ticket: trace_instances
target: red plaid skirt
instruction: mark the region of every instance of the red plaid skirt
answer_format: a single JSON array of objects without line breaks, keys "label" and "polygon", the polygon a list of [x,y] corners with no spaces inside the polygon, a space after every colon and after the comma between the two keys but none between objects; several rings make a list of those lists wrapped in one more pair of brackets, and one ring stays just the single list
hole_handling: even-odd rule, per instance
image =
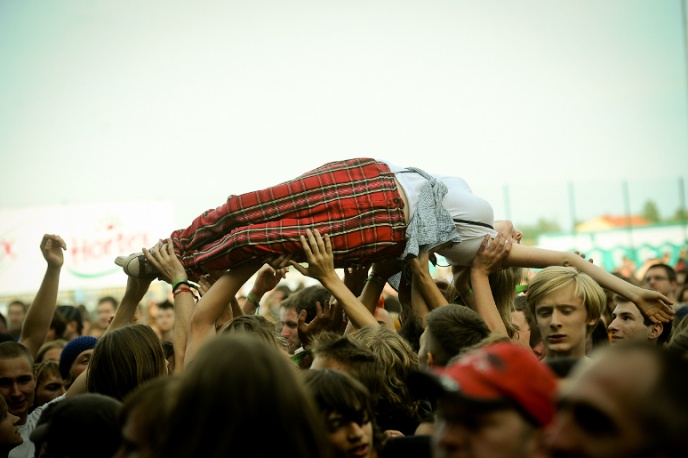
[{"label": "red plaid skirt", "polygon": [[407,226],[404,216],[404,204],[399,194],[394,177],[387,166],[368,157],[328,163],[293,180],[262,190],[229,197],[224,205],[204,213],[194,220],[188,228],[173,232],[171,236],[177,254],[187,271],[199,274],[205,271],[232,268],[251,260],[264,258],[275,254],[296,253],[296,261],[305,261],[299,235],[305,235],[306,227],[330,235],[336,267],[359,265],[386,258],[399,256],[403,251]]}]

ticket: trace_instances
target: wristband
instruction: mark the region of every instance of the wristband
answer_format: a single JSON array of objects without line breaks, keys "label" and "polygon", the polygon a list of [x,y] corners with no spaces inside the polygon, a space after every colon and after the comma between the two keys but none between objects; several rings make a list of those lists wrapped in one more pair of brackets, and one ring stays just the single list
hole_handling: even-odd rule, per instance
[{"label": "wristband", "polygon": [[366,282],[371,282],[377,285],[385,287],[386,282],[387,281],[382,279],[378,276],[373,274],[374,275],[370,275],[367,279]]},{"label": "wristband", "polygon": [[252,302],[257,305],[259,305],[259,300],[257,300],[250,292],[245,295],[246,299]]},{"label": "wristband", "polygon": [[175,291],[178,286],[182,284],[186,284],[187,286],[192,287],[187,279],[181,279],[176,281],[175,281],[172,286],[172,290]]}]

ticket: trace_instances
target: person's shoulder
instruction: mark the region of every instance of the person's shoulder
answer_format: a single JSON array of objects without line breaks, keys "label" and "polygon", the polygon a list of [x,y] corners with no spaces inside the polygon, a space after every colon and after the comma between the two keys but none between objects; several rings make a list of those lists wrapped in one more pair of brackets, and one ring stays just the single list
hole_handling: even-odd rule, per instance
[{"label": "person's shoulder", "polygon": [[29,415],[27,419],[26,425],[31,424],[33,425],[31,428],[35,427],[36,423],[39,421],[40,417],[45,410],[50,406],[60,402],[66,398],[66,394],[63,394],[42,405],[35,408]]}]

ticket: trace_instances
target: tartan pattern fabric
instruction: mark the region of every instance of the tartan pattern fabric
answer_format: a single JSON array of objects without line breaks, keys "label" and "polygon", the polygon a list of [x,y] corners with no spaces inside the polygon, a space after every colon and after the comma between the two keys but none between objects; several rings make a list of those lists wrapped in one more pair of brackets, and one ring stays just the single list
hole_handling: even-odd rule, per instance
[{"label": "tartan pattern fabric", "polygon": [[305,228],[316,229],[322,234],[328,234],[332,243],[336,267],[358,265],[389,257],[399,256],[404,248],[407,227],[404,217],[403,202],[398,192],[395,180],[387,165],[368,158],[359,158],[342,161],[331,162],[289,181],[262,190],[230,196],[224,205],[205,212],[194,220],[189,227],[173,232],[171,238],[176,252],[187,272],[199,274],[204,271],[232,268],[251,260],[276,254],[295,253],[297,262],[305,261],[299,235],[305,235]]}]

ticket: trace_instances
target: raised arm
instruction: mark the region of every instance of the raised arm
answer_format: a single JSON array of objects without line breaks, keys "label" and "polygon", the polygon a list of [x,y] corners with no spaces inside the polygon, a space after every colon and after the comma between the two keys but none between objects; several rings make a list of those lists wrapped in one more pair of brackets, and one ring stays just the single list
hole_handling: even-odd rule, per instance
[{"label": "raised arm", "polygon": [[161,244],[159,243],[152,253],[144,248],[144,254],[149,262],[161,273],[161,278],[173,286],[173,296],[175,315],[172,340],[174,351],[174,373],[181,372],[184,366],[184,361],[190,327],[192,313],[196,302],[191,290],[186,271],[175,254],[172,243]]},{"label": "raised arm", "polygon": [[307,237],[300,236],[301,241],[309,268],[305,268],[295,261],[290,261],[291,265],[304,275],[317,279],[327,289],[332,293],[342,307],[353,327],[359,328],[369,325],[379,325],[373,314],[359,300],[348,288],[337,274],[334,268],[334,258],[330,240],[327,234],[323,237],[318,232],[307,229]]},{"label": "raised arm", "polygon": [[57,305],[57,296],[61,269],[64,262],[64,256],[63,252],[66,248],[66,244],[60,236],[52,234],[44,234],[40,246],[43,256],[47,263],[47,267],[41,284],[32,304],[28,309],[22,329],[19,341],[30,350],[34,357],[45,340]]},{"label": "raised arm", "polygon": [[501,317],[494,299],[489,281],[489,274],[502,268],[502,262],[508,255],[513,244],[501,233],[489,244],[490,235],[485,237],[472,263],[470,271],[471,285],[473,292],[470,302],[474,307],[475,311],[483,318],[491,332],[508,335],[507,329]]},{"label": "raised arm", "polygon": [[286,276],[288,268],[274,268],[267,264],[258,271],[254,284],[247,295],[244,303],[241,308],[244,314],[249,315],[254,315],[259,307],[261,298],[268,292],[275,288]]},{"label": "raised arm", "polygon": [[261,266],[263,262],[245,264],[224,273],[201,298],[196,305],[192,314],[189,334],[184,361],[185,367],[190,363],[203,342],[216,334],[215,322],[224,312],[232,299],[244,284]]},{"label": "raised arm", "polygon": [[374,316],[379,299],[382,294],[388,279],[398,273],[402,267],[401,261],[397,259],[386,259],[380,261],[374,262],[371,267],[369,275],[360,294],[359,299]]},{"label": "raised arm", "polygon": [[645,316],[655,323],[672,321],[676,312],[670,306],[674,303],[663,294],[636,286],[617,277],[574,253],[561,252],[514,244],[505,262],[506,266],[537,268],[544,268],[550,266],[570,266],[589,275],[603,287],[627,298],[635,303]]}]

